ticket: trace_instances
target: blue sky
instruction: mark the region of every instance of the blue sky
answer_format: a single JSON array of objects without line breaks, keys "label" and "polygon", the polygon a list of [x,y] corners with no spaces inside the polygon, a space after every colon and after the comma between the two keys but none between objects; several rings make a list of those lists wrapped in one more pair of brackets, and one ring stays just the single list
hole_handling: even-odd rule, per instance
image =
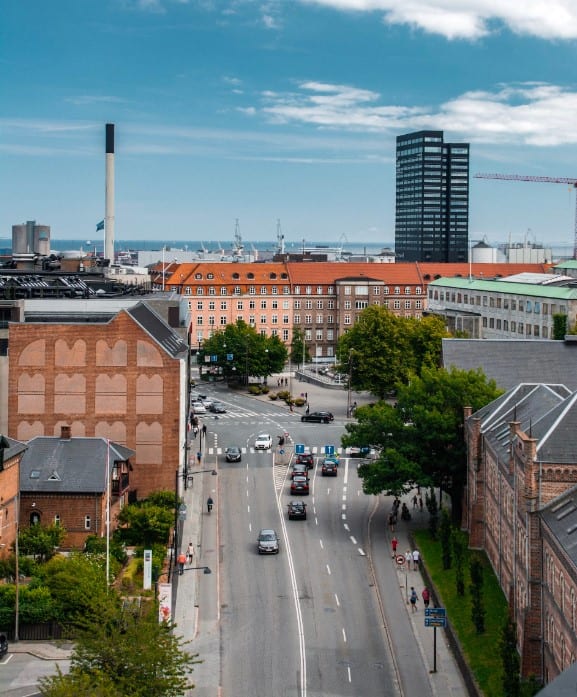
[{"label": "blue sky", "polygon": [[[51,226],[53,239],[94,239],[96,223],[104,217],[104,126],[108,121],[116,124],[116,239],[170,239],[230,242],[237,218],[244,241],[274,240],[279,219],[287,242],[384,243],[394,240],[395,170],[395,136],[420,129],[444,129],[447,142],[471,142],[471,171],[577,178],[577,1],[569,0],[105,0],[5,0],[0,11],[0,237],[11,237],[11,225],[31,220]],[[534,240],[546,244],[573,245],[576,194],[567,185],[471,179],[470,237],[491,242]]]}]

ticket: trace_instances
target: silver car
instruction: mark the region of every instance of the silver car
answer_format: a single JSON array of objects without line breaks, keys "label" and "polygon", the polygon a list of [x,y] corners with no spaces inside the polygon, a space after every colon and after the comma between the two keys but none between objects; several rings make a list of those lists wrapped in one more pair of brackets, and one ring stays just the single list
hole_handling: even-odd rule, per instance
[{"label": "silver car", "polygon": [[272,529],[262,529],[259,534],[258,539],[258,550],[259,554],[279,554],[279,539],[277,533]]}]

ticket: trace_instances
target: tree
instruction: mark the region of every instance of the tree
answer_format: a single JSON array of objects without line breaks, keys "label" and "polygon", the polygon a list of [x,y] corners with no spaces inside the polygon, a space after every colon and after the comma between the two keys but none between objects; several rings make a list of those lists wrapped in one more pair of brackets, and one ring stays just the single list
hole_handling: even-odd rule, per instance
[{"label": "tree", "polygon": [[477,557],[473,556],[470,561],[470,572],[471,582],[470,586],[471,600],[471,618],[478,634],[483,634],[485,631],[485,613],[483,590],[483,566],[481,562]]},{"label": "tree", "polygon": [[439,487],[451,496],[453,521],[460,521],[462,498],[466,476],[466,445],[464,439],[464,406],[470,406],[476,411],[500,395],[493,380],[488,382],[481,371],[469,371],[423,368],[420,376],[413,375],[408,385],[398,385],[396,407],[384,402],[356,409],[356,422],[348,423],[342,441],[343,446],[371,446],[378,454],[376,460],[362,465],[359,470],[366,493],[396,492],[407,491],[415,485]]},{"label": "tree", "polygon": [[306,345],[304,337],[304,333],[299,327],[293,327],[293,336],[291,344],[290,357],[291,363],[295,364],[299,368],[303,362],[306,363],[311,361],[310,354]]},{"label": "tree", "polygon": [[442,561],[443,569],[447,570],[451,569],[452,563],[452,528],[451,521],[448,513],[444,508],[441,513],[441,519],[439,529],[439,533],[442,551]]},{"label": "tree", "polygon": [[148,547],[158,543],[165,543],[169,536],[174,517],[174,501],[172,510],[146,501],[130,504],[122,509],[118,515],[118,521],[121,526],[114,532],[114,539],[129,545],[142,545]]},{"label": "tree", "polygon": [[447,335],[442,320],[434,315],[421,319],[398,317],[386,308],[374,305],[365,309],[361,314],[358,321],[338,340],[337,353],[341,371],[350,375],[351,387],[357,390],[367,390],[383,399],[392,391],[396,389],[397,383],[407,384],[412,374],[419,375],[423,367],[435,367],[440,364],[441,348],[441,338]]},{"label": "tree", "polygon": [[34,524],[29,527],[21,527],[19,531],[19,553],[26,555],[33,555],[35,559],[42,561],[49,559],[54,555],[57,548],[61,545],[64,540],[67,532],[63,526],[54,524],[48,525]]},{"label": "tree", "polygon": [[69,673],[65,675],[61,673],[40,680],[41,694],[47,697],[63,697],[81,694],[99,697],[141,697],[148,694],[157,697],[179,697],[192,687],[189,680],[190,665],[195,662],[193,656],[184,650],[184,641],[173,631],[175,627],[165,622],[158,622],[157,609],[155,603],[141,604],[121,603],[120,598],[111,591],[108,604],[102,608],[99,615],[87,618],[84,626],[77,636]]},{"label": "tree", "polygon": [[520,669],[520,659],[517,647],[517,635],[516,626],[511,612],[509,612],[503,626],[499,646],[501,653],[503,664],[502,684],[503,686],[503,697],[520,697],[521,692]]},{"label": "tree", "polygon": [[553,314],[553,340],[564,340],[565,336],[567,333],[567,316],[564,314]]},{"label": "tree", "polygon": [[[222,331],[216,332],[210,338],[206,339],[198,355],[199,364],[215,369],[227,380],[235,379],[240,380],[247,384],[250,376],[254,376],[266,378],[273,373],[280,372],[283,368],[288,356],[287,349],[277,336],[265,337],[240,319],[236,324],[230,324]],[[206,362],[205,357],[209,357],[210,361]]]}]

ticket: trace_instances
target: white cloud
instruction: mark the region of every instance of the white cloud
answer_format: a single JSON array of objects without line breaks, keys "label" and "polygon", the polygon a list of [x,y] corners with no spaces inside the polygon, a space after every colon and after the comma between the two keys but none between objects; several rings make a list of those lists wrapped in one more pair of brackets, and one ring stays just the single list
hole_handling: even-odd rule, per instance
[{"label": "white cloud", "polygon": [[359,132],[400,132],[409,130],[430,129],[448,130],[455,137],[486,143],[504,142],[536,146],[553,146],[577,142],[577,130],[574,125],[577,108],[577,92],[555,85],[540,83],[522,83],[514,85],[501,85],[493,91],[473,91],[464,93],[441,105],[425,107],[379,104],[380,94],[346,85],[335,85],[310,81],[300,84],[298,91],[282,94],[268,91],[262,94],[262,108],[245,110],[252,116],[259,112],[274,124],[309,124],[318,128]]},{"label": "white cloud", "polygon": [[409,25],[430,33],[439,34],[451,39],[476,39],[494,31],[499,26],[505,26],[514,33],[548,39],[577,39],[577,2],[573,0],[299,0],[304,4],[315,4],[341,11],[381,13],[385,23]]}]

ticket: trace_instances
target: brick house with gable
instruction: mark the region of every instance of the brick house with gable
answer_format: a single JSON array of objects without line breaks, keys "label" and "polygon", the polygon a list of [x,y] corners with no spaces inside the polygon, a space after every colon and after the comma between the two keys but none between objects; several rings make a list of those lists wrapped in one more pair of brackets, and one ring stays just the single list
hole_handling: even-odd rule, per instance
[{"label": "brick house with gable", "polygon": [[106,509],[109,501],[111,533],[116,526],[116,518],[122,507],[128,503],[130,479],[134,451],[104,438],[70,437],[70,426],[62,426],[60,437],[36,437],[31,440],[21,462],[20,487],[20,527],[28,527],[35,524],[56,524],[64,526],[67,533],[62,547],[66,549],[82,549],[88,535],[104,536],[106,532]]},{"label": "brick house with gable", "polygon": [[7,437],[0,434],[0,558],[9,556],[12,552],[12,547],[16,539],[19,505],[19,491],[20,463],[27,448],[26,444]]},{"label": "brick house with gable", "polygon": [[470,546],[485,551],[513,612],[517,627],[522,672],[524,676],[535,675],[547,683],[577,659],[577,450],[574,445],[574,435],[577,429],[577,394],[560,384],[519,384],[474,414],[466,410],[465,432],[468,448],[468,477],[463,524],[470,534]]}]

